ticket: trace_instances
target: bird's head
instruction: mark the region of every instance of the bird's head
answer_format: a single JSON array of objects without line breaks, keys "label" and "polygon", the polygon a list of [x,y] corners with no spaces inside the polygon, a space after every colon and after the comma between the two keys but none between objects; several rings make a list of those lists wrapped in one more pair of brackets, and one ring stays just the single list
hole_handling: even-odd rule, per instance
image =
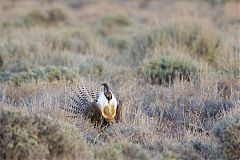
[{"label": "bird's head", "polygon": [[112,98],[112,94],[109,90],[109,88],[107,84],[105,83],[101,84],[104,86],[104,94],[108,101],[110,101]]}]

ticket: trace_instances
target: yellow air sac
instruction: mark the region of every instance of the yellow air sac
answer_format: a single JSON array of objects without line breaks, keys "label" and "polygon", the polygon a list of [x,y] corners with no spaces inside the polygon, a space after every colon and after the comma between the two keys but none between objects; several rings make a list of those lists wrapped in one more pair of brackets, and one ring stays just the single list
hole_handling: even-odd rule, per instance
[{"label": "yellow air sac", "polygon": [[103,110],[103,117],[108,121],[112,121],[114,118],[116,114],[116,112],[114,106],[105,106]]}]

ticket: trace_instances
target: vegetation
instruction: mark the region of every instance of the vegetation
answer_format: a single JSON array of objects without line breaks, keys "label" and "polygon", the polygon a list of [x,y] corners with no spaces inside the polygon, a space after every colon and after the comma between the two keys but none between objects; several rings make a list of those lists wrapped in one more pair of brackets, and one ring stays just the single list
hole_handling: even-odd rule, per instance
[{"label": "vegetation", "polygon": [[86,144],[78,130],[67,125],[63,124],[50,120],[42,115],[36,114],[31,115],[25,111],[17,109],[13,110],[13,111],[9,108],[1,108],[0,113],[1,129],[0,133],[1,137],[0,147],[1,145],[1,153],[0,155],[1,159],[32,159],[36,157],[43,159],[48,158],[48,159],[64,157],[74,159],[81,158],[85,159],[92,158],[92,152],[88,150],[90,150],[88,145]]},{"label": "vegetation", "polygon": [[31,68],[26,69],[26,71],[21,71],[21,69],[16,71],[12,70],[13,71],[5,71],[1,72],[1,76],[0,77],[1,81],[10,81],[13,85],[18,86],[19,86],[23,83],[25,83],[33,81],[33,80],[37,82],[39,80],[44,79],[49,81],[50,82],[54,81],[55,80],[64,80],[71,81],[76,77],[75,72],[76,74],[78,70],[76,69],[70,69],[66,67],[58,66],[60,67],[52,66],[48,66],[44,67],[40,67],[36,68],[29,69]]},{"label": "vegetation", "polygon": [[140,74],[142,74],[146,76],[144,77],[149,77],[151,82],[154,83],[160,84],[167,83],[173,83],[173,80],[177,78],[184,80],[188,80],[189,81],[194,74],[198,71],[196,62],[187,56],[181,55],[175,55],[168,52],[165,52],[167,53],[159,58],[153,57],[155,58],[147,59],[145,62],[141,67],[140,65]]},{"label": "vegetation", "polygon": [[109,144],[102,149],[96,152],[95,158],[98,159],[104,159],[109,160],[114,159],[118,160],[129,159],[134,159],[139,160],[137,159],[144,160],[150,159],[149,158],[145,150],[140,147],[139,145],[128,143],[112,143],[114,144]]},{"label": "vegetation", "polygon": [[[193,0],[171,1],[165,0],[117,1],[111,0],[93,1],[71,0],[42,0],[34,1],[14,0],[10,1],[0,0],[0,140],[0,159],[123,159],[221,159],[239,159],[239,137],[240,79],[239,0],[207,0],[201,1]],[[92,80],[98,83],[107,82],[113,90],[117,98],[123,101],[123,111],[122,118],[118,123],[114,123],[103,129],[95,128],[91,122],[83,117],[71,118],[60,108],[67,103],[66,95],[74,84],[78,84],[82,80]]]},{"label": "vegetation", "polygon": [[230,117],[228,117],[220,121],[213,130],[214,134],[217,138],[220,143],[220,148],[223,152],[224,156],[224,158],[231,159],[237,159],[240,157],[239,148],[240,147],[239,142],[239,138],[238,140],[239,134],[239,130],[240,116],[238,112]]}]

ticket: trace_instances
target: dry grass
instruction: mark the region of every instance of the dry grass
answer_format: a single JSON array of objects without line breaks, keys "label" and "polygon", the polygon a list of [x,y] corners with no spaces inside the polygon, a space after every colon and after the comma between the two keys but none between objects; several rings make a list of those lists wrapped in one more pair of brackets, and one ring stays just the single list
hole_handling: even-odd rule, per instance
[{"label": "dry grass", "polygon": [[[14,117],[5,117],[7,122],[17,118],[26,120],[28,125],[32,123],[32,115],[40,113],[48,119],[52,128],[52,121],[56,122],[65,138],[69,138],[61,128],[65,129],[65,123],[70,124],[69,128],[78,129],[79,135],[74,130],[74,136],[83,135],[83,145],[77,145],[87,147],[86,155],[91,159],[163,159],[223,159],[227,157],[240,158],[238,153],[231,150],[232,136],[236,135],[238,123],[233,120],[239,119],[238,114],[240,107],[240,85],[239,78],[240,74],[239,21],[239,1],[223,1],[219,3],[215,1],[146,1],[114,1],[108,0],[100,1],[49,1],[41,0],[37,2],[23,0],[4,2],[0,1],[0,113],[7,112]],[[66,105],[66,96],[71,86],[82,80],[93,80],[100,84],[107,81],[116,93],[118,99],[123,100],[124,109],[121,121],[113,124],[104,129],[94,127],[90,121],[81,116],[76,119],[69,118],[60,107]],[[59,158],[72,159],[78,159],[86,156],[67,152]],[[34,153],[44,148],[43,153],[35,156],[48,158],[52,156],[59,157],[46,152],[46,148],[37,147]],[[13,157],[31,159],[32,154],[18,155],[17,149]],[[229,141],[222,141],[221,133],[230,133]],[[221,148],[227,148],[226,152],[221,155]],[[20,113],[16,108],[21,108],[26,111]],[[24,118],[14,116],[17,112]],[[61,142],[60,147],[69,147]],[[225,124],[231,124],[232,128],[227,128]],[[235,143],[236,147],[239,148],[239,144]],[[26,146],[30,145],[26,142]]]}]

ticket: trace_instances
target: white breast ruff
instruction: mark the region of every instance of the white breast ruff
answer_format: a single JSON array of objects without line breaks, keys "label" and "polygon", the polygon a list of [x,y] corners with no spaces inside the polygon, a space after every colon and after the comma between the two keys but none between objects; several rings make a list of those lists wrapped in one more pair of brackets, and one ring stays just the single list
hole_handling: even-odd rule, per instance
[{"label": "white breast ruff", "polygon": [[104,96],[104,92],[101,92],[99,95],[97,102],[101,110],[106,106],[111,105],[113,105],[115,108],[116,110],[117,106],[117,101],[114,95],[115,94],[112,94],[112,98],[108,103],[108,101],[105,95]]}]

